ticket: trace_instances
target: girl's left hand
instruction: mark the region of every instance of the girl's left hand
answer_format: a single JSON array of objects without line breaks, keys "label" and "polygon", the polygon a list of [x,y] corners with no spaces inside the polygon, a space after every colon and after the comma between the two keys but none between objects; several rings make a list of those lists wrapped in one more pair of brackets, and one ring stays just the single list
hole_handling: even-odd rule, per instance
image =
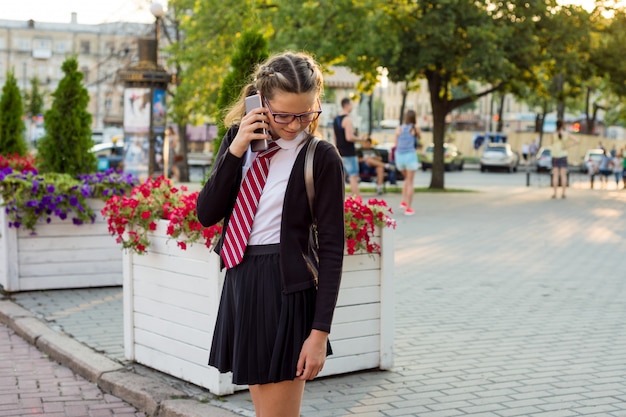
[{"label": "girl's left hand", "polygon": [[326,352],[328,333],[318,330],[313,329],[311,333],[304,343],[300,353],[299,359],[297,364],[296,379],[301,380],[312,380],[320,373],[324,365],[326,358]]}]

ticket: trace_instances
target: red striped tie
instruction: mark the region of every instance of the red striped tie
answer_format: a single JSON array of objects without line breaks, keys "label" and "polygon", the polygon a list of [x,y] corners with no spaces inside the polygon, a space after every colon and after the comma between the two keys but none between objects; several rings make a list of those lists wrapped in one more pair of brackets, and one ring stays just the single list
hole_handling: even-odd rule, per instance
[{"label": "red striped tie", "polygon": [[228,224],[221,253],[225,266],[229,269],[239,264],[243,258],[259,201],[265,185],[271,159],[280,148],[276,143],[272,142],[267,150],[259,153],[253,162],[247,173],[238,193],[232,215]]}]

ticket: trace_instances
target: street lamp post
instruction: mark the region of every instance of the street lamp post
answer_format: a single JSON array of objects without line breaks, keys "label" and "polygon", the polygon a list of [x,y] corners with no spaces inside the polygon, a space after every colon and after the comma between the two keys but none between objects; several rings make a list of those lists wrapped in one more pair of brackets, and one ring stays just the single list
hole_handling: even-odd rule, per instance
[{"label": "street lamp post", "polygon": [[[156,137],[164,137],[165,127],[165,92],[168,84],[171,80],[171,76],[158,62],[158,47],[160,27],[160,22],[164,14],[163,7],[158,3],[153,3],[150,9],[155,18],[155,30],[154,37],[138,39],[139,61],[119,71],[119,76],[125,82],[124,103],[124,124],[125,138],[129,142],[126,146],[124,163],[125,171],[132,173],[140,177],[151,177],[157,173],[157,144]],[[162,154],[163,150],[162,145],[159,150]],[[163,166],[164,173],[168,167]]]}]

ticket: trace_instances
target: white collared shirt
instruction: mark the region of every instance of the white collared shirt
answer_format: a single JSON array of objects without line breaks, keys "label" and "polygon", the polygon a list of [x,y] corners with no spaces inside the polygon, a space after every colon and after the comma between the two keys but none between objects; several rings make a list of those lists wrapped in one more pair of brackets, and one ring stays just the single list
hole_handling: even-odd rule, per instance
[{"label": "white collared shirt", "polygon": [[[304,139],[309,135],[305,130],[293,140],[287,141],[280,139],[275,141],[281,149],[272,157],[266,183],[260,199],[250,235],[248,241],[249,246],[280,243],[280,236],[282,212],[287,185],[298,153],[304,144]],[[244,177],[256,154],[249,149],[244,169]]]}]

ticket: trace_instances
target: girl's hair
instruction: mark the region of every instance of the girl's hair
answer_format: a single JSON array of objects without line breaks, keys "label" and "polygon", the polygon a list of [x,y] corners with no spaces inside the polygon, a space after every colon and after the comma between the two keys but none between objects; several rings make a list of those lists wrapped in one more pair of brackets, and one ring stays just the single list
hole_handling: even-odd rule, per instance
[{"label": "girl's hair", "polygon": [[416,112],[413,110],[407,110],[404,117],[404,124],[411,124],[415,125],[416,123]]},{"label": "girl's hair", "polygon": [[562,131],[564,126],[563,121],[559,119],[559,120],[556,121],[556,128],[558,139],[561,140],[562,138]]},{"label": "girl's hair", "polygon": [[[270,57],[263,63],[258,65],[254,73],[254,80],[243,88],[239,99],[229,110],[225,117],[224,124],[228,126],[239,122],[245,114],[245,97],[255,94],[259,91],[262,96],[268,100],[272,100],[277,92],[293,93],[297,94],[315,92],[319,99],[323,91],[323,77],[320,67],[310,55],[288,51]],[[308,128],[311,133],[316,131],[319,119],[310,124]]]}]

